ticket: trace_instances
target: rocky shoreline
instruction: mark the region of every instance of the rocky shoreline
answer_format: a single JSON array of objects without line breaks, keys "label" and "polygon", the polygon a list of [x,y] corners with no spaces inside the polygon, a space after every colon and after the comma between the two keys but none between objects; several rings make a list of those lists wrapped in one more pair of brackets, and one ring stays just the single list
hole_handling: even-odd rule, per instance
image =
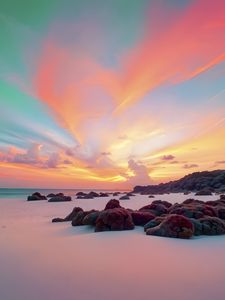
[{"label": "rocky shoreline", "polygon": [[133,190],[134,193],[147,194],[153,194],[174,193],[178,193],[199,192],[203,195],[209,195],[213,192],[224,193],[225,191],[225,170],[216,170],[212,171],[197,172],[187,175],[180,179],[175,181],[171,181],[166,183],[161,183],[157,185],[135,186]]},{"label": "rocky shoreline", "polygon": [[146,205],[137,210],[122,207],[118,199],[111,199],[106,205],[104,209],[100,211],[92,209],[93,210],[85,211],[80,207],[75,207],[65,218],[59,218],[59,217],[52,219],[52,222],[71,222],[72,227],[73,226],[89,225],[94,227],[95,232],[118,230],[131,230],[135,228],[135,226],[143,226],[146,235],[188,239],[194,236],[205,235],[218,235],[225,234],[225,195],[220,195],[220,199],[212,201],[208,201],[204,202],[200,200],[192,199],[188,199],[179,204],[177,203],[173,205],[167,201],[157,200],[152,201],[149,205]]}]

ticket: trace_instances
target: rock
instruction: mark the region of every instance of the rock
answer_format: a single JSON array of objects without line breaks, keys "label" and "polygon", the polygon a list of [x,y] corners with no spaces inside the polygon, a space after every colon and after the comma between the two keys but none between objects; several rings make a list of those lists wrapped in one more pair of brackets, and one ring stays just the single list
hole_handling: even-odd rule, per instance
[{"label": "rock", "polygon": [[151,220],[155,218],[155,214],[154,216],[152,213],[144,211],[133,211],[135,212],[131,212],[131,214],[133,221],[135,225],[143,226]]},{"label": "rock", "polygon": [[55,194],[55,196],[64,197],[64,193],[60,193],[62,192]]},{"label": "rock", "polygon": [[31,201],[42,200],[47,200],[47,198],[43,195],[42,195],[38,192],[33,193],[30,197],[29,195],[27,198],[27,201]]},{"label": "rock", "polygon": [[78,212],[83,211],[83,209],[79,207],[75,207],[69,215],[68,215],[64,218],[57,218],[59,217],[52,219],[52,222],[59,222],[72,221],[72,219],[76,216]]},{"label": "rock", "polygon": [[225,234],[225,225],[224,221],[216,217],[205,217],[199,220],[201,222],[202,226],[202,234],[207,235],[218,235]]},{"label": "rock", "polygon": [[144,231],[148,230],[147,229],[155,227],[159,225],[165,218],[166,217],[159,216],[157,217],[154,218],[156,219],[151,220],[147,223],[144,225]]},{"label": "rock", "polygon": [[171,207],[173,205],[167,201],[163,200],[155,200],[151,203],[154,204],[161,204],[165,206],[167,208]]},{"label": "rock", "polygon": [[192,192],[186,191],[182,194],[187,195],[191,193]]},{"label": "rock", "polygon": [[148,198],[155,198],[155,196],[153,195],[149,195]]},{"label": "rock", "polygon": [[97,218],[99,217],[100,213],[99,211],[95,211],[93,212],[92,212],[88,214],[84,217],[82,221],[83,225],[88,225],[95,226],[96,224]]},{"label": "rock", "polygon": [[47,201],[50,202],[64,202],[71,201],[72,200],[70,196],[56,196],[51,198]]},{"label": "rock", "polygon": [[129,196],[125,195],[119,198],[121,200],[129,200],[130,199]]},{"label": "rock", "polygon": [[220,199],[223,200],[225,200],[225,195],[223,193],[221,196],[220,194]]},{"label": "rock", "polygon": [[132,196],[136,196],[136,195],[130,192],[126,193],[126,196],[131,197]]},{"label": "rock", "polygon": [[110,196],[106,193],[100,192],[99,197],[107,197]]},{"label": "rock", "polygon": [[66,220],[62,218],[60,218],[56,217],[58,218],[53,218],[52,220],[53,224],[55,222],[64,222]]},{"label": "rock", "polygon": [[53,193],[51,193],[47,195],[47,198],[53,197],[57,196]]},{"label": "rock", "polygon": [[186,200],[181,203],[186,205],[187,204],[193,204],[193,205],[198,204],[202,204],[206,203],[203,201],[190,198],[191,199],[186,199]]},{"label": "rock", "polygon": [[115,192],[112,194],[114,197],[119,195],[121,193],[119,192]]},{"label": "rock", "polygon": [[96,224],[95,231],[97,232],[101,231],[116,230],[130,230],[134,228],[134,224],[131,215],[126,209],[122,208],[113,208],[115,209],[110,209],[102,211],[97,219]]},{"label": "rock", "polygon": [[78,212],[83,211],[83,209],[79,207],[74,207],[74,208],[71,213],[64,218],[65,221],[72,221],[75,216],[76,216]]},{"label": "rock", "polygon": [[87,194],[83,192],[78,192],[77,191],[76,196],[85,196]]},{"label": "rock", "polygon": [[79,211],[72,220],[72,226],[77,226],[84,225],[83,222],[84,218],[89,214],[93,212],[97,212],[95,210],[92,210],[88,211]]},{"label": "rock", "polygon": [[194,235],[197,236],[202,235],[202,225],[200,221],[196,219],[192,218],[189,218],[189,219],[192,223],[194,227]]},{"label": "rock", "polygon": [[111,199],[106,205],[104,209],[104,210],[116,208],[121,208],[119,200],[113,199]]},{"label": "rock", "polygon": [[98,197],[99,197],[99,194],[95,192],[92,191],[88,193],[89,196],[93,198]]},{"label": "rock", "polygon": [[210,190],[204,189],[205,190],[201,190],[195,193],[197,194],[194,195],[199,196],[203,196],[210,195],[211,197],[212,193]]},{"label": "rock", "polygon": [[168,215],[158,226],[151,228],[147,229],[146,232],[147,235],[151,235],[167,237],[178,238],[190,238],[193,236],[194,232],[194,227],[191,221],[187,218],[183,216],[179,215]]},{"label": "rock", "polygon": [[167,209],[164,205],[159,202],[153,201],[152,203],[143,207],[138,210],[141,211],[149,211],[155,215],[158,216],[164,214],[166,214],[168,210]]},{"label": "rock", "polygon": [[218,217],[223,220],[225,220],[225,207],[220,207],[222,208],[218,208],[217,213]]}]

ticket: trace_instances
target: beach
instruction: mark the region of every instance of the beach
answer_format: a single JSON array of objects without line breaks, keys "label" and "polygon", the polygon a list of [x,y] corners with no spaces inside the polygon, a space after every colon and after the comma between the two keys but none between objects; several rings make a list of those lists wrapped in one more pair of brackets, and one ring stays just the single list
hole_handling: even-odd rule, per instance
[{"label": "beach", "polygon": [[[60,223],[51,223],[52,218],[66,216],[76,205],[86,209],[103,209],[105,205],[112,197],[89,199],[78,199],[74,196],[73,201],[64,203],[49,203],[45,201],[27,202],[23,194],[17,197],[9,195],[0,199],[0,209],[1,213],[0,224],[0,241],[1,245],[0,256],[1,271],[0,278],[0,300],[9,300],[40,299],[44,300],[75,299],[81,300],[98,299],[121,299],[140,300],[156,298],[162,300],[186,299],[207,300],[215,299],[220,300],[224,299],[225,288],[224,284],[225,270],[224,250],[225,246],[225,236],[214,236],[210,237],[202,236],[186,240],[150,236],[146,236],[142,227],[136,226],[134,230],[117,232],[107,232],[95,233],[92,227],[86,226],[71,227],[70,222]],[[137,195],[127,200],[119,201],[123,207],[136,209],[151,202],[147,195]],[[194,195],[171,194],[155,196],[155,199],[167,200],[172,203],[181,202]],[[214,200],[219,198],[216,194],[212,196],[194,196],[200,200]]]}]

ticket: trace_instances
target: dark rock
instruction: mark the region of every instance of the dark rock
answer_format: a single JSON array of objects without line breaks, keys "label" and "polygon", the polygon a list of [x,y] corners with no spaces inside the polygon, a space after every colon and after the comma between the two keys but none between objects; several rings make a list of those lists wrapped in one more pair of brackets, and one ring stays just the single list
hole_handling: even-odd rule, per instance
[{"label": "dark rock", "polygon": [[190,198],[191,199],[186,199],[186,200],[181,203],[186,205],[187,204],[193,204],[193,205],[198,204],[202,204],[206,203],[203,201]]},{"label": "dark rock", "polygon": [[192,218],[189,218],[189,219],[192,223],[194,227],[194,235],[197,236],[202,235],[202,225],[200,221],[196,219]]},{"label": "dark rock", "polygon": [[216,235],[225,234],[225,225],[224,221],[216,217],[205,217],[199,220],[201,222],[202,226],[202,234],[207,235]]},{"label": "dark rock", "polygon": [[211,197],[212,193],[210,190],[203,189],[205,190],[201,190],[195,193],[197,194],[194,195],[199,196],[203,196],[210,195]]},{"label": "dark rock", "polygon": [[110,196],[106,193],[100,192],[99,197],[107,197]]},{"label": "dark rock", "polygon": [[119,192],[115,192],[112,194],[114,197],[119,195],[121,193]]},{"label": "dark rock", "polygon": [[47,198],[43,195],[42,195],[38,192],[33,193],[30,197],[29,195],[27,198],[27,201],[31,201],[42,200],[47,200]]},{"label": "dark rock", "polygon": [[159,203],[155,201],[154,202],[139,209],[139,211],[149,211],[156,215],[157,216],[161,216],[159,215],[165,214],[167,213],[167,209],[163,204],[162,205],[160,201]]},{"label": "dark rock", "polygon": [[64,202],[71,201],[72,200],[70,196],[56,196],[51,198],[47,201],[50,202]]},{"label": "dark rock", "polygon": [[53,224],[55,222],[65,222],[65,219],[61,218],[56,217],[58,218],[53,218],[52,220]]},{"label": "dark rock", "polygon": [[82,221],[83,225],[88,225],[95,226],[96,224],[97,218],[99,217],[100,213],[99,211],[95,211],[93,212],[92,212],[88,214],[84,217]]},{"label": "dark rock", "polygon": [[99,194],[95,192],[92,191],[88,193],[89,196],[93,198],[98,197],[99,197]]},{"label": "dark rock", "polygon": [[150,221],[144,225],[144,231],[148,230],[147,229],[155,227],[159,225],[165,218],[165,215],[164,217],[160,216],[156,217],[154,217],[156,218]]},{"label": "dark rock", "polygon": [[79,207],[74,207],[71,213],[64,218],[65,221],[72,221],[75,216],[76,216],[78,212],[83,211],[83,209]]},{"label": "dark rock", "polygon": [[191,221],[187,218],[183,216],[179,215],[168,215],[158,226],[151,228],[147,229],[146,232],[147,235],[151,235],[167,237],[178,238],[189,238],[193,236],[194,232],[194,227]]},{"label": "dark rock", "polygon": [[62,192],[55,194],[55,196],[62,197],[64,197],[64,193],[60,193]]},{"label": "dark rock", "polygon": [[130,192],[126,193],[126,196],[131,197],[132,196],[136,196],[136,195]]},{"label": "dark rock", "polygon": [[53,193],[51,193],[47,195],[47,198],[53,197],[57,196]]},{"label": "dark rock", "polygon": [[68,215],[64,218],[56,218],[52,219],[52,222],[59,222],[72,221],[72,219],[76,216],[78,212],[83,211],[83,209],[79,207],[75,207],[69,215]]},{"label": "dark rock", "polygon": [[130,199],[129,196],[126,195],[119,198],[121,200],[129,200]]},{"label": "dark rock", "polygon": [[84,219],[87,215],[93,213],[91,212],[96,212],[95,210],[91,210],[89,211],[79,211],[72,220],[72,226],[77,226],[84,225],[83,222]]},{"label": "dark rock", "polygon": [[154,204],[161,204],[165,206],[167,208],[171,207],[173,205],[167,201],[163,200],[155,200],[151,203]]},{"label": "dark rock", "polygon": [[122,208],[113,208],[115,209],[110,209],[102,211],[97,219],[96,224],[95,231],[97,232],[101,231],[114,230],[130,230],[134,228],[134,224],[131,215],[126,209]]},{"label": "dark rock", "polygon": [[76,196],[85,196],[87,194],[83,192],[78,192],[77,191]]},{"label": "dark rock", "polygon": [[143,226],[151,220],[155,218],[155,214],[154,216],[152,213],[144,211],[133,211],[135,212],[131,212],[131,214],[133,221],[135,225]]},{"label": "dark rock", "polygon": [[106,205],[104,209],[104,210],[116,208],[121,208],[119,200],[113,199],[111,199]]},{"label": "dark rock", "polygon": [[153,195],[149,195],[148,198],[155,198],[155,196]]}]

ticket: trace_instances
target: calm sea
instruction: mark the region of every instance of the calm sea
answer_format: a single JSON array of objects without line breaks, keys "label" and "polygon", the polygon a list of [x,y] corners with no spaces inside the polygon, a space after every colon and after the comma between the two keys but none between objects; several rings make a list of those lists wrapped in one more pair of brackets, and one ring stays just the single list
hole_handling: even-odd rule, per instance
[{"label": "calm sea", "polygon": [[75,194],[79,191],[87,192],[92,191],[101,192],[99,191],[108,192],[112,192],[116,190],[107,190],[101,189],[103,190],[87,189],[49,189],[21,188],[0,188],[0,199],[2,198],[6,199],[7,198],[15,198],[19,197],[20,198],[24,197],[25,198],[33,193],[38,191],[39,192],[44,195],[46,195],[50,193],[57,193],[61,192],[69,196],[75,196]]}]

